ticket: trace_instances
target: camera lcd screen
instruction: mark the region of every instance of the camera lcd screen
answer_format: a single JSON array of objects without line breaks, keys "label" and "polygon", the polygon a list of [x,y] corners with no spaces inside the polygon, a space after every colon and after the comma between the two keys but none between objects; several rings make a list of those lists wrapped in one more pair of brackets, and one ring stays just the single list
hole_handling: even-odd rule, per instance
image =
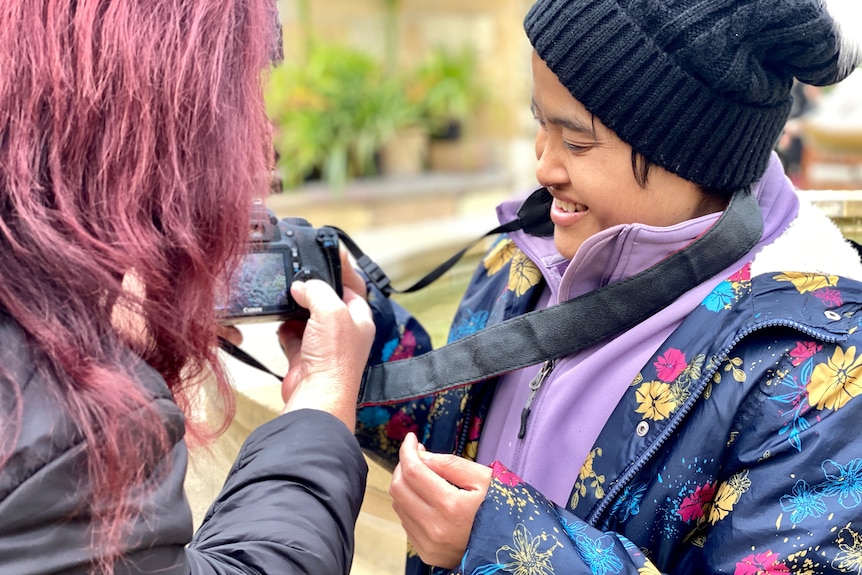
[{"label": "camera lcd screen", "polygon": [[251,252],[245,255],[242,265],[235,273],[226,305],[219,307],[230,316],[243,316],[269,313],[288,304],[288,281],[286,271],[285,251],[277,251]]}]

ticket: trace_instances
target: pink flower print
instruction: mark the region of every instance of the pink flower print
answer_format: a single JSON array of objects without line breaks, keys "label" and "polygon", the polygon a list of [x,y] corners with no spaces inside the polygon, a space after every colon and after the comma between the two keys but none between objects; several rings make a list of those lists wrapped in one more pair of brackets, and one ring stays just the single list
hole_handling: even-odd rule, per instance
[{"label": "pink flower print", "polygon": [[483,422],[483,418],[479,417],[473,417],[470,426],[468,433],[468,441],[478,440],[482,426]]},{"label": "pink flower print", "polygon": [[517,475],[512,472],[503,464],[499,461],[495,460],[490,466],[492,470],[492,477],[496,479],[505,485],[512,487],[519,486],[522,482],[521,480]]},{"label": "pink flower print", "polygon": [[680,505],[678,513],[685,522],[699,519],[704,516],[706,506],[713,501],[715,493],[715,485],[708,482],[706,484],[697,487],[694,492],[687,496]]},{"label": "pink flower print", "polygon": [[806,360],[818,352],[821,351],[823,346],[818,344],[815,342],[797,342],[795,348],[790,351],[791,362],[793,366],[798,366]]},{"label": "pink flower print", "polygon": [[750,272],[750,263],[747,263],[738,271],[729,277],[727,281],[734,282],[739,282],[746,281],[750,280],[751,275]]},{"label": "pink flower print", "polygon": [[386,432],[388,437],[394,440],[399,441],[403,440],[407,433],[417,431],[418,425],[407,414],[400,410],[399,412],[394,414],[386,426]]},{"label": "pink flower print", "polygon": [[785,565],[778,562],[779,555],[770,550],[759,554],[746,556],[742,561],[737,563],[734,575],[778,575],[791,573],[789,568]]},{"label": "pink flower print", "polygon": [[685,360],[685,354],[676,348],[671,348],[654,363],[657,370],[657,375],[658,379],[664,382],[671,382],[675,380],[679,374],[683,372],[687,366]]},{"label": "pink flower print", "polygon": [[415,334],[410,330],[406,330],[398,345],[391,355],[388,361],[393,361],[412,357],[415,355],[416,341]]},{"label": "pink flower print", "polygon": [[840,306],[843,304],[843,300],[840,291],[832,288],[822,288],[813,292],[813,295],[822,301],[827,307],[831,308]]}]

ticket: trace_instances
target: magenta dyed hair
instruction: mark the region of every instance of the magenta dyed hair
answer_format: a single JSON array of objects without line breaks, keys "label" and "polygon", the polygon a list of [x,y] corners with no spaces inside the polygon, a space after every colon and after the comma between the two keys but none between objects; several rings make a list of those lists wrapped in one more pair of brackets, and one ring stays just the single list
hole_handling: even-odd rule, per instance
[{"label": "magenta dyed hair", "polygon": [[[95,498],[117,500],[94,524],[93,541],[107,557],[101,567],[107,570],[130,513],[125,497],[167,447],[163,424],[148,407],[149,399],[118,358],[128,346],[163,375],[181,407],[188,410],[188,389],[213,372],[224,397],[229,398],[227,377],[216,356],[214,297],[219,278],[231,270],[247,235],[249,203],[267,192],[271,151],[260,82],[273,48],[274,4],[269,0],[18,0],[0,2],[0,297],[0,311],[14,319],[26,333],[39,367],[59,381],[55,391],[88,440],[88,465]],[[22,422],[1,422],[0,467],[7,460]],[[135,329],[117,329],[117,318],[135,316]]]}]

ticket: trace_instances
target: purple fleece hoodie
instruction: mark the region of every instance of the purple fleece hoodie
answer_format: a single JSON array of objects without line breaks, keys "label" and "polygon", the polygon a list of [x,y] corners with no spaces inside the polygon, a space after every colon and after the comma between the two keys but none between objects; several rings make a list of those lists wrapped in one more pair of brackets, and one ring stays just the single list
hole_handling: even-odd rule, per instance
[{"label": "purple fleece hoodie", "polygon": [[[627,332],[602,345],[593,347],[559,360],[533,401],[525,437],[518,440],[521,413],[529,396],[529,382],[538,373],[539,365],[502,376],[479,442],[478,461],[487,465],[497,459],[557,504],[565,506],[576,478],[593,444],[622,395],[639,371],[667,338],[714,287],[782,233],[798,213],[799,203],[792,185],[784,175],[779,159],[773,154],[769,167],[754,189],[764,220],[764,236],[750,253],[715,278],[692,289],[671,305]],[[584,242],[570,262],[561,257],[550,238],[539,238],[516,232],[511,235],[519,248],[539,266],[547,284],[537,307],[542,307],[571,298],[632,276],[687,245],[717,221],[720,214],[716,213],[664,228],[636,224],[616,226],[598,233]],[[504,202],[497,210],[500,222],[510,221],[521,202]]]}]

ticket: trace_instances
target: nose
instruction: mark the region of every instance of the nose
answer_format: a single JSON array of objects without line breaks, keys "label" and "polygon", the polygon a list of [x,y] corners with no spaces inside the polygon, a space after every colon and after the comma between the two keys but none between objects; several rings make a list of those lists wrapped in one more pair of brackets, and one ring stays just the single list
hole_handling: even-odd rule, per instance
[{"label": "nose", "polygon": [[539,129],[537,133],[535,144],[536,158],[537,156],[536,175],[537,181],[544,187],[562,186],[568,183],[569,179],[565,164],[563,160],[564,151],[561,141],[556,146],[546,131]]}]

